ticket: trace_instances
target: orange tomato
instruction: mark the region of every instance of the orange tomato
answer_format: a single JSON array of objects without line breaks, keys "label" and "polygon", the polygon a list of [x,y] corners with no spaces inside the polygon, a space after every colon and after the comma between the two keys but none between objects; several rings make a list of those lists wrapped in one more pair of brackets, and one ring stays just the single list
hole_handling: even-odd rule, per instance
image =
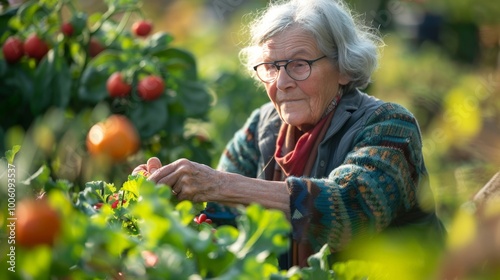
[{"label": "orange tomato", "polygon": [[17,219],[16,224],[16,244],[28,248],[32,248],[41,245],[53,245],[53,244],[59,233],[61,228],[61,221],[57,212],[51,207],[47,201],[43,199],[42,200],[26,199],[28,200],[23,200],[17,205],[16,212]]},{"label": "orange tomato", "polygon": [[111,115],[107,119],[92,126],[87,135],[86,143],[89,154],[96,156],[105,156],[116,162],[123,161],[129,156],[137,152],[139,148],[140,142],[139,136],[134,126],[127,117],[120,115]]}]

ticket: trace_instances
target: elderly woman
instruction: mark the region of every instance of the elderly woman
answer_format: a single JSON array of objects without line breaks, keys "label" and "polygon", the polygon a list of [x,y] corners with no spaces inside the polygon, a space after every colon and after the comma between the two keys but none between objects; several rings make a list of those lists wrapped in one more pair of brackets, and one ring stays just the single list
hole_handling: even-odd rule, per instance
[{"label": "elderly woman", "polygon": [[306,258],[327,242],[333,252],[342,251],[354,237],[380,232],[387,228],[413,223],[434,225],[438,228],[440,223],[431,207],[424,210],[419,201],[420,193],[430,191],[426,181],[426,170],[422,154],[421,136],[417,122],[411,113],[400,105],[385,102],[369,96],[359,90],[367,85],[377,64],[377,46],[382,42],[365,28],[357,24],[344,4],[334,0],[291,1],[272,5],[251,25],[251,44],[241,52],[245,62],[262,82],[271,102],[254,111],[226,147],[217,170],[201,164],[182,159],[164,166],[154,157],[134,171],[145,170],[152,173],[149,179],[172,187],[172,191],[180,200],[208,201],[207,215],[216,219],[219,213],[213,209],[230,210],[219,206],[258,203],[266,207],[281,210],[291,220],[293,241],[288,257],[281,258],[280,264],[283,269],[295,265],[306,265]]}]

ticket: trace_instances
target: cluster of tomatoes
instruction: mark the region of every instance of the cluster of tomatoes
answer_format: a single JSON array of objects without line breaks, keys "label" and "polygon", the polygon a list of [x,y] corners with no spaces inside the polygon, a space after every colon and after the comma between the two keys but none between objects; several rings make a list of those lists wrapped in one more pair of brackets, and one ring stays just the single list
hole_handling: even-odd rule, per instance
[{"label": "cluster of tomatoes", "polygon": [[[6,61],[11,64],[14,64],[20,61],[24,56],[35,59],[36,61],[40,61],[47,54],[50,49],[49,43],[47,42],[36,33],[31,33],[24,41],[18,36],[10,36],[5,42],[2,47],[3,56]],[[91,57],[94,57],[105,49],[96,38],[91,38],[89,45],[89,53]],[[75,30],[73,26],[70,22],[66,22],[61,25],[61,32],[64,36],[69,37],[73,36],[75,34]]]},{"label": "cluster of tomatoes", "polygon": [[[137,91],[139,95],[143,100],[147,101],[151,101],[159,98],[165,89],[165,84],[163,78],[159,76],[153,75],[148,75],[140,80],[137,86]],[[106,85],[107,90],[109,94],[112,98],[126,97],[129,96],[132,90],[132,84],[126,81],[123,76],[121,72],[114,72],[108,79]]]},{"label": "cluster of tomatoes", "polygon": [[[111,205],[111,208],[115,209],[119,206],[117,205],[122,205],[128,201],[124,199],[120,199],[119,194],[117,193],[115,193],[108,198],[108,203],[112,204]],[[98,202],[92,207],[96,210],[100,209],[102,207],[104,203],[102,202]]]},{"label": "cluster of tomatoes", "polygon": [[12,36],[7,39],[4,44],[2,48],[3,54],[6,61],[11,64],[17,63],[25,55],[28,57],[33,58],[39,61],[48,53],[49,49],[49,45],[38,36],[37,34],[33,33],[23,42],[20,38],[16,36]]},{"label": "cluster of tomatoes", "polygon": [[[47,54],[50,49],[49,43],[44,40],[37,33],[31,33],[24,41],[18,36],[10,36],[5,42],[2,47],[3,56],[6,61],[11,64],[15,64],[21,60],[23,56],[27,56],[29,58],[33,58],[39,61]],[[134,35],[141,37],[148,36],[152,30],[152,22],[145,20],[141,20],[134,23],[131,28]],[[91,57],[95,57],[106,48],[96,39],[91,37],[89,44],[89,53]],[[64,22],[60,28],[62,34],[67,37],[71,37],[75,35],[75,28],[71,22]]]},{"label": "cluster of tomatoes", "polygon": [[[11,64],[17,63],[25,56],[40,61],[48,52],[50,48],[49,44],[45,41],[36,33],[31,33],[24,42],[19,36],[10,36],[5,42],[2,47],[3,56],[6,61]],[[165,86],[162,78],[154,75],[150,75],[139,81],[138,88],[138,92],[141,98],[148,101],[153,100],[158,98],[164,90]],[[117,72],[110,76],[107,82],[107,89],[111,97],[125,97],[129,95],[132,89],[131,84],[124,81],[120,72]],[[151,22],[146,20],[141,20],[134,23],[131,28],[134,35],[141,37],[147,37],[151,32],[153,27]],[[95,38],[91,38],[89,45],[89,56],[94,57],[105,49]],[[67,37],[75,36],[75,29],[69,21],[62,24],[60,29],[62,34]]]},{"label": "cluster of tomatoes", "polygon": [[198,216],[194,217],[193,221],[198,224],[206,223],[211,224],[212,224],[212,220],[209,218],[207,218],[206,214],[203,213]]},{"label": "cluster of tomatoes", "polygon": [[[164,91],[165,85],[163,78],[155,75],[149,75],[144,77],[138,82],[137,89],[139,96],[146,101],[151,101],[159,98]],[[132,90],[132,85],[129,77],[125,77],[121,72],[115,72],[107,79],[106,87],[110,97],[115,98],[125,97],[129,96]],[[151,32],[153,27],[151,21],[141,20],[134,23],[131,28],[133,34],[139,37],[147,37]]]}]

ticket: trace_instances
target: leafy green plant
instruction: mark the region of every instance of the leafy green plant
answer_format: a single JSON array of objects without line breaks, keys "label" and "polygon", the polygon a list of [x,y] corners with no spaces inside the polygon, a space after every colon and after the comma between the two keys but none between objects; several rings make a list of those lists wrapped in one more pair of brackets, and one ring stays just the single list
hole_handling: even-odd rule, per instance
[{"label": "leafy green plant", "polygon": [[[45,244],[27,247],[16,243],[15,272],[5,269],[0,272],[3,279],[81,279],[123,277],[130,279],[186,279],[193,277],[200,279],[234,279],[234,277],[269,278],[271,274],[278,272],[276,256],[287,250],[290,226],[281,212],[274,210],[267,210],[257,205],[252,205],[242,210],[236,226],[221,226],[216,229],[210,223],[197,223],[193,219],[203,209],[203,204],[194,204],[188,201],[178,202],[168,186],[154,184],[141,175],[131,177],[120,187],[101,181],[89,181],[81,191],[75,192],[72,183],[62,180],[53,180],[42,172],[33,175],[28,186],[43,185],[43,195],[38,199],[47,201],[59,215],[61,228],[53,245]],[[7,208],[1,200],[2,216]],[[19,202],[32,198],[19,196]],[[2,225],[0,231],[3,235],[6,227]],[[9,157],[9,161],[14,158],[16,150]],[[2,254],[1,259],[5,263],[6,254]],[[26,182],[17,185],[20,189]],[[36,218],[37,213],[31,215]]]}]

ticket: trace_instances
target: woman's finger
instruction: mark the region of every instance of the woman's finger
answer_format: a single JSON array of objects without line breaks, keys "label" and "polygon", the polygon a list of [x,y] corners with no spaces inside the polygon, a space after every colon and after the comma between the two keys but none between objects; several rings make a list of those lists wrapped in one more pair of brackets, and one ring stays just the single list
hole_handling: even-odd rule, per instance
[{"label": "woman's finger", "polygon": [[147,164],[147,170],[149,173],[153,173],[154,172],[162,166],[161,161],[156,157],[152,157],[148,159]]},{"label": "woman's finger", "polygon": [[147,165],[145,164],[141,164],[135,168],[134,169],[132,172],[132,175],[135,175],[140,174],[144,172],[147,172]]}]

